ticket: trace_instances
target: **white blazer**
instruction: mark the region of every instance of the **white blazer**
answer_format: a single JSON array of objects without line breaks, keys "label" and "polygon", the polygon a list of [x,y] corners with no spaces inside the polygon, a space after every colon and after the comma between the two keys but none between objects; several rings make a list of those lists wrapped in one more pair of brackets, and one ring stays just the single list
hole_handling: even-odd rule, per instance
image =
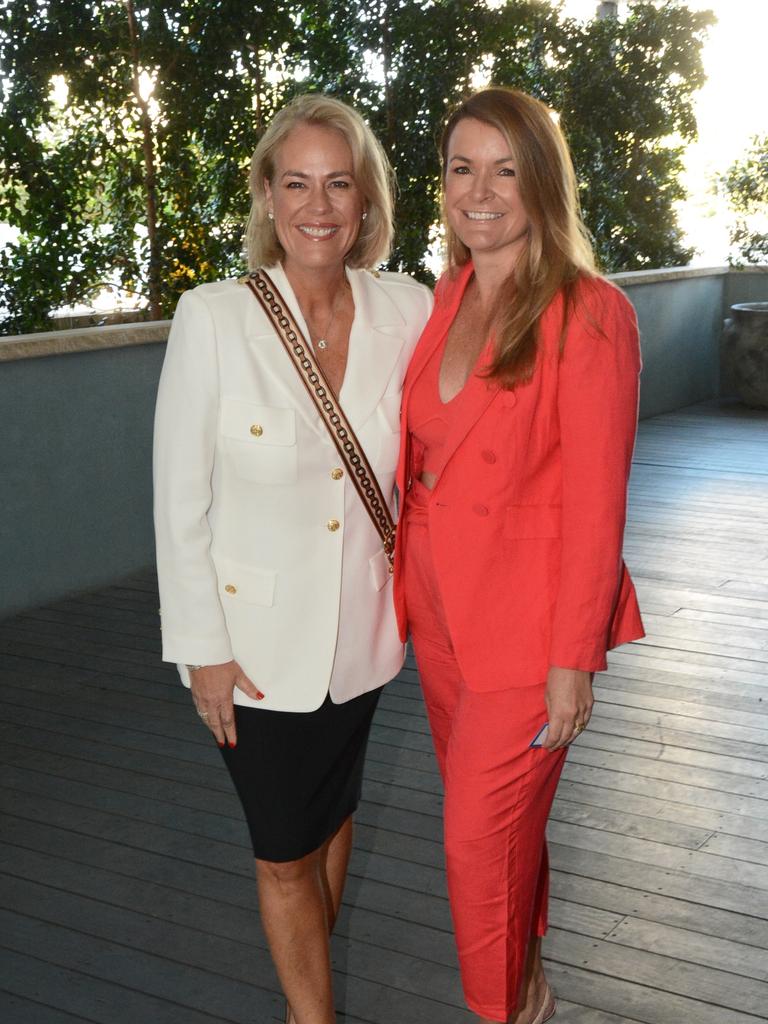
[{"label": "white blazer", "polygon": [[[330,688],[333,701],[342,702],[391,680],[403,663],[403,648],[397,635],[387,562],[379,538],[346,473],[339,479],[340,457],[259,302],[244,285],[232,280],[200,286],[182,295],[172,323],[157,399],[154,452],[155,521],[164,660],[178,663],[183,682],[189,683],[185,664],[220,664],[234,658],[266,696],[258,704],[235,689],[236,704],[276,710],[309,711],[320,707]],[[402,274],[346,271],[356,308],[340,400],[392,507],[399,446],[399,413],[402,382],[412,350],[431,311],[432,297],[428,289]],[[339,686],[331,685],[339,627],[343,563],[346,600],[342,633],[347,670]],[[280,266],[268,270],[306,337],[309,333],[285,273]]]}]

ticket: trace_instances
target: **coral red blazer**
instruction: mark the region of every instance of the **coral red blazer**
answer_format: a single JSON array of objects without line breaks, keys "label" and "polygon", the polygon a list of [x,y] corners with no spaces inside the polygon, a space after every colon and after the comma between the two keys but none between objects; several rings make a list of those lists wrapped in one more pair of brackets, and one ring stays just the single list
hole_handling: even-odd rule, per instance
[{"label": "coral red blazer", "polygon": [[[537,364],[531,380],[508,391],[473,374],[449,428],[439,477],[430,497],[428,519],[433,558],[455,655],[467,685],[476,692],[543,683],[551,666],[594,671],[606,669],[606,650],[644,635],[634,588],[622,558],[627,486],[636,429],[640,359],[637,325],[633,308],[620,290],[601,278],[581,281],[561,354],[562,297],[556,297],[542,317]],[[401,414],[401,446],[397,480],[401,495],[421,472],[420,455],[407,430],[409,397],[415,382],[452,323],[473,269],[470,263],[438,283],[435,309],[420,339],[406,376]],[[398,532],[394,597],[402,639],[408,630],[402,571],[407,556],[407,530]]]}]

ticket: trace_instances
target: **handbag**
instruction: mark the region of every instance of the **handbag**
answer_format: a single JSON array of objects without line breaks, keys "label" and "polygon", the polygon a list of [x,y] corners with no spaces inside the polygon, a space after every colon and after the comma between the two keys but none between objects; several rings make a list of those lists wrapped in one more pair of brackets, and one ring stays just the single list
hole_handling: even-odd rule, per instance
[{"label": "handbag", "polygon": [[261,305],[314,404],[341,458],[363,504],[380,538],[389,563],[389,573],[393,572],[396,527],[379,484],[367,458],[333,391],[328,384],[289,308],[273,281],[264,270],[256,270],[242,278]]}]

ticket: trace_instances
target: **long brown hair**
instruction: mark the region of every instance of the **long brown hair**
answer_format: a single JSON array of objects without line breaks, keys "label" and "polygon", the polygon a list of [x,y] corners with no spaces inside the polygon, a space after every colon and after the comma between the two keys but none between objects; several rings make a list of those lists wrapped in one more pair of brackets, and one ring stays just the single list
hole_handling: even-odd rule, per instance
[{"label": "long brown hair", "polygon": [[[536,360],[539,322],[545,310],[560,291],[563,296],[562,337],[574,309],[578,278],[595,276],[596,268],[591,242],[580,213],[576,179],[567,143],[551,110],[544,103],[516,89],[491,85],[472,94],[454,108],[445,124],[440,143],[444,186],[451,133],[462,119],[472,118],[498,129],[507,142],[514,159],[520,197],[530,221],[526,246],[490,314],[496,340],[495,357],[486,375],[507,389],[531,377]],[[449,271],[467,263],[471,254],[447,222],[444,216]]]}]

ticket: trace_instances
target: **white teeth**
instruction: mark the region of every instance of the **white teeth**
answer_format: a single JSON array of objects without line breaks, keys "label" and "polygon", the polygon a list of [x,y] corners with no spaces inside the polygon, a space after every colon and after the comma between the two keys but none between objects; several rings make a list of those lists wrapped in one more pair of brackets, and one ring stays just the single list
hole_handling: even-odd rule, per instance
[{"label": "white teeth", "polygon": [[499,219],[503,214],[496,212],[474,211],[465,211],[465,215],[472,220],[492,220]]},{"label": "white teeth", "polygon": [[318,238],[323,238],[328,237],[336,232],[338,228],[334,226],[330,227],[319,227],[300,225],[299,230],[303,233],[311,237]]}]

